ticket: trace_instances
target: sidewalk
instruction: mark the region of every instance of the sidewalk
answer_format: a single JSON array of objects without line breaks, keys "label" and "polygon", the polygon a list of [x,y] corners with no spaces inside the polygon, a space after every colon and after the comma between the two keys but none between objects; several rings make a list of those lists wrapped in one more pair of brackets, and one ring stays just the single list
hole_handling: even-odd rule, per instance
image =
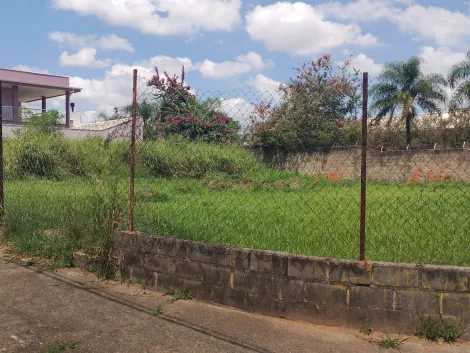
[{"label": "sidewalk", "polygon": [[[0,352],[40,352],[45,344],[60,341],[77,343],[75,349],[69,352],[111,353],[178,352],[192,353],[205,352],[255,352],[336,353],[340,352],[355,353],[384,352],[368,340],[381,338],[379,333],[370,338],[346,329],[324,327],[253,314],[192,300],[163,304],[163,314],[154,317],[153,312],[159,303],[165,303],[170,297],[157,292],[150,292],[136,285],[130,285],[112,281],[98,281],[95,276],[73,269],[44,272],[32,267],[24,266],[10,261],[0,250]],[[470,352],[470,345],[461,343],[456,345],[432,344],[412,338],[404,343],[401,352]]]}]

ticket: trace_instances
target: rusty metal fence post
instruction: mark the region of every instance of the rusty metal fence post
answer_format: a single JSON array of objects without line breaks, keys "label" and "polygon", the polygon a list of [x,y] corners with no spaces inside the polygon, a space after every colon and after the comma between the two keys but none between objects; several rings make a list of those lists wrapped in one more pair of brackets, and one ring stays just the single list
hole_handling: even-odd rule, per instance
[{"label": "rusty metal fence post", "polygon": [[135,178],[135,169],[136,137],[136,129],[137,107],[137,69],[134,69],[133,74],[133,91],[132,114],[131,142],[130,165],[130,193],[129,216],[129,231],[134,231],[134,198],[135,194],[134,190]]},{"label": "rusty metal fence post", "polygon": [[0,80],[0,224],[3,225],[4,216],[5,214],[4,209],[4,184],[3,161],[3,114],[2,87],[2,83]]},{"label": "rusty metal fence post", "polygon": [[366,226],[366,197],[367,175],[367,129],[368,107],[368,73],[364,71],[363,76],[363,91],[362,114],[362,137],[361,160],[361,190],[360,213],[360,261],[364,261],[365,259]]}]

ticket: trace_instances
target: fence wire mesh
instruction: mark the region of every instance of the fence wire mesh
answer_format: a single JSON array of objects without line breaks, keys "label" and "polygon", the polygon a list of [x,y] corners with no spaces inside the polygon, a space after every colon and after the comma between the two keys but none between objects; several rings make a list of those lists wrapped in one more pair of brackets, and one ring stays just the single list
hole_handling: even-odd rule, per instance
[{"label": "fence wire mesh", "polygon": [[[207,92],[195,91],[173,77],[159,78],[137,77],[134,215],[134,229],[152,235],[165,235],[187,239],[318,256],[357,259],[359,255],[361,156],[360,119],[329,122],[313,119],[292,123],[276,109],[282,107],[293,108],[284,102],[282,92],[236,91]],[[97,255],[107,248],[112,229],[129,229],[132,104],[102,112],[98,122],[69,129],[58,128],[44,117],[42,121],[32,121],[18,133],[4,140],[5,186],[5,233],[24,251],[67,264],[73,250],[84,249]],[[397,150],[373,133],[369,138],[372,143],[367,153],[367,220],[366,259],[385,261],[470,265],[469,239],[470,223],[468,212],[470,204],[470,153],[468,149],[447,149]],[[308,104],[289,111],[300,116],[315,115]]]}]

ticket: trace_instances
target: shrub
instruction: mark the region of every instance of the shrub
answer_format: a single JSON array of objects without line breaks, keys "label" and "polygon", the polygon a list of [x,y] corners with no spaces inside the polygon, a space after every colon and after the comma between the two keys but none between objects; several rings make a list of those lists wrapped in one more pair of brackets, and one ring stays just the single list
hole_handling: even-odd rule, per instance
[{"label": "shrub", "polygon": [[[165,71],[162,77],[155,66],[156,75],[148,83],[154,90],[156,98],[153,102],[142,104],[139,111],[144,120],[145,126],[145,138],[167,137],[174,135],[182,136],[191,140],[201,140],[208,143],[232,143],[238,141],[238,133],[240,129],[240,124],[225,114],[221,108],[220,100],[214,99],[208,99],[201,101],[190,91],[190,87],[184,84],[184,66],[180,82],[177,76],[170,77]],[[153,108],[157,114],[150,113]]]},{"label": "shrub", "polygon": [[161,140],[150,143],[140,152],[138,157],[140,162],[145,166],[149,174],[154,176],[172,178],[200,178],[210,173],[240,174],[257,169],[260,167],[254,156],[244,149],[240,147],[228,146],[219,146],[211,145],[201,142],[189,142],[181,138],[179,139]]},{"label": "shrub", "polygon": [[441,315],[439,318],[435,318],[429,316],[425,317],[420,317],[421,321],[421,325],[416,329],[415,335],[419,337],[425,338],[432,341],[437,341],[442,338],[446,343],[455,343],[459,337],[460,338],[463,333],[456,324],[452,323],[445,322]]},{"label": "shrub", "polygon": [[350,142],[350,133],[344,133],[348,118],[356,119],[359,99],[358,90],[360,84],[357,70],[351,70],[350,61],[346,61],[337,72],[333,67],[333,63],[329,54],[295,69],[297,73],[295,78],[280,86],[281,99],[280,103],[274,106],[263,102],[255,107],[249,134],[249,140],[252,145],[258,146],[277,147],[289,150],[295,150],[319,147],[329,147],[336,143],[349,144],[357,142],[357,131]]},{"label": "shrub", "polygon": [[29,114],[26,124],[27,130],[32,131],[39,133],[52,133],[56,132],[56,128],[59,123],[59,121],[63,116],[56,110],[49,111],[38,114],[33,114],[26,108],[22,108],[22,114],[28,116]]},{"label": "shrub", "polygon": [[[453,112],[450,116],[426,115],[419,116],[411,121],[411,131],[413,143],[413,148],[422,149],[432,149],[435,145],[439,148],[462,148],[464,142],[470,141],[470,112],[463,110]],[[379,149],[383,146],[386,149],[406,149],[403,138],[404,126],[404,118],[395,118],[379,122],[374,121],[369,125],[368,141],[371,148]]]},{"label": "shrub", "polygon": [[73,176],[81,176],[85,174],[85,156],[71,148],[73,142],[68,140],[59,134],[46,134],[36,133],[32,131],[26,131],[13,138],[5,139],[5,172],[7,177],[17,177],[34,176],[42,178],[55,179],[60,179]]},{"label": "shrub", "polygon": [[[6,215],[4,225],[4,233],[7,239],[11,241],[20,253],[49,260],[54,266],[67,267],[72,265],[72,252],[82,249],[92,256],[98,255],[105,257],[108,253],[112,231],[118,227],[123,220],[123,211],[127,200],[123,194],[127,190],[119,190],[113,180],[104,178],[102,182],[96,183],[90,180],[58,181],[53,182],[39,179],[29,181],[29,188],[25,188],[25,183],[12,181],[8,185],[8,191],[6,199]],[[69,190],[65,194],[62,190]]]}]

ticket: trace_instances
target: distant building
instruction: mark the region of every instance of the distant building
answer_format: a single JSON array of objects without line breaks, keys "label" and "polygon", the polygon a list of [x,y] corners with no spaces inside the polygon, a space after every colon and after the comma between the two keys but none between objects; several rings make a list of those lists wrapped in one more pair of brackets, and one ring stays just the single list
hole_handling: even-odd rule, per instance
[{"label": "distant building", "polygon": [[[70,87],[69,77],[37,73],[0,68],[0,103],[3,126],[3,137],[13,136],[15,130],[20,130],[24,128],[24,124],[30,117],[47,111],[47,99],[56,97],[65,96],[65,122],[58,126],[66,138],[77,139],[92,137],[99,137],[107,139],[126,139],[131,137],[131,125],[129,119],[124,119],[82,124],[82,117],[86,116],[86,112],[74,111],[70,101],[71,95],[81,92],[82,88]],[[41,101],[41,109],[22,109],[22,104],[36,102]],[[142,119],[137,119],[136,137],[141,139],[143,134]]]},{"label": "distant building", "polygon": [[[70,127],[70,113],[71,109],[70,102],[70,95],[81,92],[81,88],[71,87],[69,83],[69,77],[6,69],[0,69],[0,103],[3,123],[20,124],[23,122],[32,114],[38,114],[47,111],[47,99],[56,97],[65,96],[65,127]],[[28,110],[28,116],[22,116],[22,109],[20,109],[23,103],[31,103],[32,102],[41,101],[41,109],[35,110]]]}]

